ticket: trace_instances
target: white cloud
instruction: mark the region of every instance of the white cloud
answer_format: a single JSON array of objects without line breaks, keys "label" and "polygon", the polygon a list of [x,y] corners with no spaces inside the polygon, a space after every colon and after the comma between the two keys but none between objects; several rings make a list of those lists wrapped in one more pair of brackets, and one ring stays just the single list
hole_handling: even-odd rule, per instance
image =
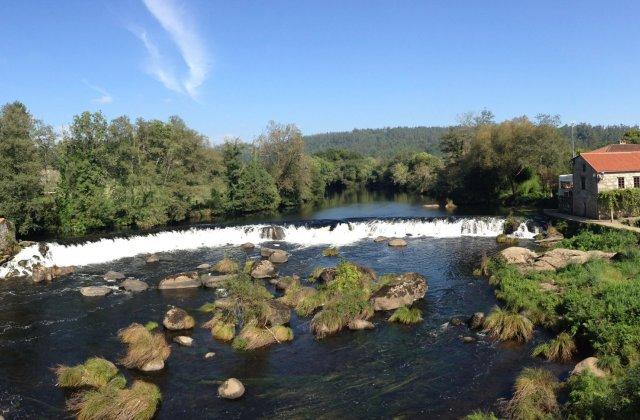
[{"label": "white cloud", "polygon": [[198,88],[203,84],[209,71],[209,61],[202,41],[198,33],[194,30],[194,26],[184,11],[178,7],[173,0],[142,0],[148,10],[160,24],[167,33],[180,52],[182,58],[188,69],[187,75],[183,79],[178,78],[172,68],[166,65],[157,47],[149,38],[145,31],[139,31],[135,34],[140,38],[148,52],[150,60],[149,71],[170,90],[187,94],[193,99],[197,98]]},{"label": "white cloud", "polygon": [[87,80],[83,80],[84,84],[101,95],[100,97],[92,99],[92,102],[102,104],[108,104],[113,102],[113,98],[110,93],[103,88],[99,86],[91,84]]}]

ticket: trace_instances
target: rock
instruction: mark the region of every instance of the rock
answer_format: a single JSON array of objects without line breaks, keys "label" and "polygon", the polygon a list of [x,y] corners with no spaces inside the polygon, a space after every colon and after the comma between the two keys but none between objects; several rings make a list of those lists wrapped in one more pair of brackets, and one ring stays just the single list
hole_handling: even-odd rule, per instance
[{"label": "rock", "polygon": [[185,336],[178,336],[174,337],[173,341],[180,345],[188,347],[192,346],[193,342],[193,340],[191,337]]},{"label": "rock", "polygon": [[245,390],[244,385],[238,380],[234,378],[229,378],[220,385],[218,389],[218,394],[221,398],[230,399],[238,399],[244,394]]},{"label": "rock", "polygon": [[289,306],[285,304],[280,301],[275,300],[271,300],[267,302],[267,307],[265,313],[265,318],[266,323],[272,326],[277,325],[282,325],[287,324],[290,320],[291,314],[291,310]]},{"label": "rock", "polygon": [[255,247],[256,246],[252,243],[248,242],[243,244],[242,243],[241,247],[243,250],[248,251],[253,250]]},{"label": "rock", "polygon": [[384,310],[391,310],[410,305],[415,301],[424,297],[427,290],[427,284],[426,280],[422,275],[415,273],[407,273],[399,276],[373,293],[370,300],[373,306],[375,311]]},{"label": "rock", "polygon": [[163,290],[193,288],[199,287],[201,284],[199,280],[198,272],[186,272],[184,273],[176,274],[176,275],[167,277],[160,282],[157,289]]},{"label": "rock", "polygon": [[357,320],[350,321],[347,325],[347,327],[351,330],[368,330],[373,329],[375,328],[374,324],[369,321],[360,319],[355,319]]},{"label": "rock", "polygon": [[384,236],[377,236],[374,240],[375,243],[381,243],[385,242],[389,240],[389,238]]},{"label": "rock", "polygon": [[206,270],[212,267],[211,266],[211,265],[207,263],[205,263],[198,265],[196,268],[199,270]]},{"label": "rock", "polygon": [[80,288],[80,292],[83,296],[88,297],[95,297],[104,296],[108,294],[112,291],[109,287],[105,286],[86,286],[88,287],[84,287]]},{"label": "rock", "polygon": [[220,309],[230,309],[234,307],[238,301],[234,298],[230,297],[223,297],[215,300],[214,303],[215,308]]},{"label": "rock", "polygon": [[153,254],[150,255],[146,257],[146,262],[147,264],[158,263],[160,260],[158,256],[159,255]]},{"label": "rock", "polygon": [[464,324],[464,321],[459,317],[455,316],[450,319],[449,324],[453,326],[460,326]]},{"label": "rock", "polygon": [[267,239],[279,241],[284,240],[285,236],[283,228],[279,226],[271,226],[262,228],[261,234],[261,238],[265,238]]},{"label": "rock", "polygon": [[149,286],[144,282],[140,280],[132,278],[129,278],[120,283],[120,287],[127,291],[132,292],[141,292],[147,290]]},{"label": "rock", "polygon": [[294,275],[295,276],[280,277],[270,280],[270,283],[275,286],[277,290],[285,291],[293,285],[300,285],[300,279],[298,276]]},{"label": "rock", "polygon": [[284,263],[288,261],[288,255],[285,251],[281,250],[274,250],[269,257],[269,261],[273,263]]},{"label": "rock", "polygon": [[112,282],[125,279],[126,277],[123,273],[114,271],[109,271],[105,274],[104,274],[103,278],[105,281]]},{"label": "rock", "polygon": [[395,238],[397,239],[393,239],[389,240],[388,245],[388,246],[393,247],[403,247],[407,246],[407,242],[403,239]]},{"label": "rock", "polygon": [[474,337],[468,336],[465,336],[461,337],[461,339],[464,343],[468,343],[467,344],[476,342],[478,340]]},{"label": "rock", "polygon": [[142,366],[140,370],[144,372],[153,372],[158,371],[163,369],[165,365],[163,360],[161,359],[157,359],[146,363],[146,364]]},{"label": "rock", "polygon": [[182,309],[175,307],[170,308],[164,316],[163,323],[164,327],[169,330],[184,330],[193,328],[195,325],[195,319]]},{"label": "rock", "polygon": [[269,258],[271,255],[273,253],[277,250],[265,247],[263,247],[260,249],[260,253],[263,258]]},{"label": "rock", "polygon": [[324,268],[320,273],[316,280],[326,284],[327,283],[331,282],[335,277],[337,270],[336,268]]},{"label": "rock", "polygon": [[476,312],[469,318],[468,323],[469,328],[474,329],[480,329],[484,327],[485,313],[483,312]]},{"label": "rock", "polygon": [[206,359],[210,359],[214,357],[215,357],[215,352],[209,352],[204,355],[205,360]]},{"label": "rock", "polygon": [[275,272],[275,268],[272,262],[268,260],[262,260],[255,263],[251,271],[251,277],[258,279],[259,278],[269,278],[274,276]]},{"label": "rock", "polygon": [[575,365],[574,369],[570,373],[571,376],[576,375],[586,370],[591,372],[594,376],[602,378],[608,375],[608,373],[597,366],[598,358],[596,357],[588,357]]},{"label": "rock", "polygon": [[39,265],[33,266],[32,278],[34,282],[51,281],[57,278],[72,274],[75,272],[75,267],[71,266],[65,267],[59,267],[55,266],[51,267],[46,267]]},{"label": "rock", "polygon": [[528,264],[535,260],[537,254],[529,249],[521,247],[510,247],[503,250],[499,253],[500,257],[508,264]]},{"label": "rock", "polygon": [[238,276],[235,274],[218,275],[216,276],[208,274],[200,275],[200,280],[203,286],[210,288],[220,288],[224,286],[226,282],[234,279]]}]

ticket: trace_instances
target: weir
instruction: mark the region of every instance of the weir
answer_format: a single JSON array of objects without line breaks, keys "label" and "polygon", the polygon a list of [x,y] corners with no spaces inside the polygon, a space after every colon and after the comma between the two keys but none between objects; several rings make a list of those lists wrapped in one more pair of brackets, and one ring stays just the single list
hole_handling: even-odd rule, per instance
[{"label": "weir", "polygon": [[[302,247],[326,245],[343,246],[379,236],[404,238],[409,237],[430,238],[493,237],[503,233],[505,219],[498,217],[451,217],[445,218],[383,219],[332,221],[316,221],[276,224],[255,224],[235,226],[200,226],[187,229],[166,231],[125,237],[105,238],[74,244],[47,243],[48,253],[41,255],[38,244],[25,248],[10,261],[0,268],[0,279],[10,274],[30,275],[35,264],[47,266],[80,266],[103,263],[142,254],[238,245],[248,242],[259,244],[267,242],[282,242]],[[530,222],[522,222],[513,236],[531,240],[538,232],[538,228],[530,227]]]}]

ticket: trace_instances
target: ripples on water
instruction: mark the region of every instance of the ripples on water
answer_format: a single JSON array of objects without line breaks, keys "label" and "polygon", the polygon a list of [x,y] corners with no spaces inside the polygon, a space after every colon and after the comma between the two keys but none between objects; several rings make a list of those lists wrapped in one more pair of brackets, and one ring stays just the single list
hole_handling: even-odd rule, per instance
[{"label": "ripples on water", "polygon": [[[230,346],[213,340],[208,330],[193,329],[194,346],[190,348],[175,346],[165,370],[159,374],[144,375],[129,370],[127,374],[153,381],[160,387],[164,397],[158,418],[229,416],[233,418],[273,417],[410,417],[453,418],[462,416],[476,408],[491,408],[498,397],[508,396],[514,378],[523,366],[540,363],[529,356],[532,344],[507,348],[481,338],[476,344],[462,344],[459,336],[472,334],[464,327],[441,327],[453,316],[489,310],[496,302],[486,280],[474,278],[470,273],[484,251],[490,254],[498,250],[494,238],[410,238],[408,248],[395,249],[367,240],[341,247],[341,257],[372,267],[379,273],[416,271],[427,277],[429,285],[426,299],[417,304],[423,311],[424,323],[412,327],[385,323],[388,314],[377,314],[374,320],[378,327],[372,331],[345,331],[318,342],[309,331],[309,319],[298,319],[294,314],[291,323],[296,338],[293,342],[247,353],[233,351]],[[209,317],[195,310],[204,303],[213,300],[213,291],[206,289],[161,292],[153,289],[137,294],[118,292],[102,298],[85,299],[76,291],[80,286],[105,283],[101,277],[107,270],[117,270],[155,285],[166,275],[195,268],[201,262],[215,262],[226,254],[242,262],[247,255],[236,247],[218,247],[161,254],[162,260],[158,265],[146,265],[142,257],[127,258],[104,264],[81,267],[77,273],[47,285],[15,280],[0,283],[0,408],[11,417],[59,417],[64,415],[65,392],[54,388],[55,380],[50,368],[59,363],[77,364],[92,356],[102,356],[115,361],[124,349],[115,336],[117,331],[133,322],[160,321],[168,305],[178,305],[193,314],[199,325]],[[322,257],[320,246],[301,247],[291,244],[283,244],[292,254],[289,262],[281,266],[279,273],[306,276],[317,266],[333,265],[338,260]],[[216,398],[217,382],[229,377],[239,378],[248,388],[242,400],[230,402]],[[203,355],[211,350],[217,354],[213,359],[204,360]],[[248,255],[255,258],[260,253],[257,248]],[[537,333],[535,342],[546,338]]]}]

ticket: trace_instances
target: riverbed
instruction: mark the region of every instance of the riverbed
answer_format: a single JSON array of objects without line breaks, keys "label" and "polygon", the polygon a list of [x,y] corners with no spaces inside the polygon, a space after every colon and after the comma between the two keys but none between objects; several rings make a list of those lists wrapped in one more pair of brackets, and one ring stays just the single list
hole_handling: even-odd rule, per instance
[{"label": "riverbed", "polygon": [[[130,378],[143,378],[158,385],[164,398],[156,417],[162,419],[181,417],[201,418],[227,416],[234,418],[276,417],[315,418],[406,417],[459,418],[474,409],[495,409],[497,399],[509,396],[513,380],[523,367],[544,363],[530,357],[531,347],[548,337],[539,331],[533,341],[525,345],[500,345],[464,327],[447,324],[454,315],[465,319],[476,311],[488,312],[497,303],[486,280],[471,275],[483,253],[491,255],[501,248],[494,240],[501,218],[455,215],[434,207],[425,208],[421,202],[373,200],[369,202],[341,203],[290,219],[291,223],[281,220],[248,221],[180,230],[169,237],[175,243],[180,235],[194,235],[184,240],[185,245],[158,251],[160,262],[152,265],[145,263],[144,254],[113,258],[103,256],[91,259],[86,244],[75,244],[78,258],[88,258],[89,264],[78,265],[76,273],[47,284],[34,284],[27,280],[2,280],[0,286],[0,412],[9,418],[64,417],[66,393],[56,388],[51,368],[59,364],[77,364],[94,355],[116,361],[124,351],[116,336],[118,330],[134,322],[160,321],[169,304],[188,310],[200,324],[210,318],[196,309],[215,298],[213,290],[159,291],[155,287],[164,276],[194,269],[201,263],[215,263],[226,255],[242,264],[246,259],[259,257],[259,248],[245,253],[238,245],[251,237],[261,246],[278,247],[290,252],[290,261],[278,267],[281,275],[297,274],[306,279],[314,268],[335,265],[339,259],[322,256],[322,250],[333,241],[340,246],[340,257],[372,268],[378,273],[418,272],[427,278],[429,288],[425,299],[415,304],[422,310],[424,321],[414,327],[386,323],[389,313],[376,313],[374,331],[345,331],[318,341],[309,330],[309,318],[291,317],[294,341],[251,352],[241,352],[213,339],[208,330],[197,327],[189,334],[194,340],[194,347],[181,347],[172,343],[172,353],[163,372],[147,374],[121,369]],[[85,298],[77,291],[81,286],[106,284],[101,275],[112,269],[147,282],[152,288],[136,295],[119,290],[100,298]],[[244,382],[247,392],[238,402],[217,398],[217,383],[232,376]],[[397,250],[371,240],[378,232],[404,233],[409,246]],[[259,237],[264,226],[281,225],[290,236],[278,241]],[[122,248],[126,241],[145,241],[131,234],[103,250],[105,254]],[[70,258],[71,251],[61,243],[58,258]],[[479,340],[467,345],[460,338],[471,335]],[[207,352],[216,352],[212,359],[203,358]]]}]

